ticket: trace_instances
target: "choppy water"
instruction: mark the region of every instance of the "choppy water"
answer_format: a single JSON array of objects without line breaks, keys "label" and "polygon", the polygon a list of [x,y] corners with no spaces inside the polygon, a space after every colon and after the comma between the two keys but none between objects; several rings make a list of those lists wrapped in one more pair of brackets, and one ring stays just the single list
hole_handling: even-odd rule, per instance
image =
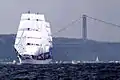
[{"label": "choppy water", "polygon": [[80,64],[57,64],[41,65],[21,65],[5,64],[1,64],[0,67],[0,80],[120,80],[120,64],[112,63],[107,64],[109,63],[82,63]]}]

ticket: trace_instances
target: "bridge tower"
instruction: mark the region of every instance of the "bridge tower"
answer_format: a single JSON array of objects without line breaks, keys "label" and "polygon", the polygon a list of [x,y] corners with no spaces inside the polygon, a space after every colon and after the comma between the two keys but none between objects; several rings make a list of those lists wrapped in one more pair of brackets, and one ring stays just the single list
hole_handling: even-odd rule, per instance
[{"label": "bridge tower", "polygon": [[87,40],[87,17],[88,16],[84,15],[82,17],[83,21],[82,19],[82,36],[83,40]]}]

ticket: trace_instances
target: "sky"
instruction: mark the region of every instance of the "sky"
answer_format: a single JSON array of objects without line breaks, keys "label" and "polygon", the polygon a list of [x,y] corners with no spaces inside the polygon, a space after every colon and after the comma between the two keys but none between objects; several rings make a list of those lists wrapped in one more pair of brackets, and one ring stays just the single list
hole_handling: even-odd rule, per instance
[{"label": "sky", "polygon": [[[59,29],[63,28],[74,20],[79,19],[83,14],[103,20],[116,24],[120,25],[120,9],[119,11],[120,4],[120,0],[0,0],[0,34],[16,34],[19,25],[21,13],[28,12],[29,9],[32,13],[36,13],[38,12],[45,15],[46,20],[50,22],[52,30],[52,33],[54,33],[58,31]],[[101,41],[105,41],[120,42],[120,28],[118,27],[113,26],[105,24],[89,19],[87,19],[87,29],[88,39],[91,39]],[[80,38],[82,37],[82,19],[80,19],[80,21],[75,24],[71,25],[68,29],[64,31],[53,35],[53,36],[60,37]]]}]

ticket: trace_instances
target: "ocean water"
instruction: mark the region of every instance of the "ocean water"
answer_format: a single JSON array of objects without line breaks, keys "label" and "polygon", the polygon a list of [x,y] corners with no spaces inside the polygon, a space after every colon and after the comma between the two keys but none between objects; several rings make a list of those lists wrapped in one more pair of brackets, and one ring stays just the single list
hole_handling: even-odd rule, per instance
[{"label": "ocean water", "polygon": [[28,65],[23,64],[25,65],[8,64],[0,64],[0,80],[120,80],[120,64],[116,63],[82,63],[78,64],[53,64],[37,65],[33,65],[27,64]]}]

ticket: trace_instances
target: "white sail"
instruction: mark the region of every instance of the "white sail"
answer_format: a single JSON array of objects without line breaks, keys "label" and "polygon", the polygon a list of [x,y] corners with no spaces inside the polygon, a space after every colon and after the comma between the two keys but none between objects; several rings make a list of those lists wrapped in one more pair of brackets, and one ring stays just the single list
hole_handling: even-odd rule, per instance
[{"label": "white sail", "polygon": [[42,14],[36,14],[32,13],[28,14],[29,13],[24,13],[23,15],[22,13],[21,20],[25,20],[29,18],[30,20],[34,20],[39,19],[41,21],[45,21],[44,15]]},{"label": "white sail", "polygon": [[18,54],[25,55],[23,54],[32,55],[37,55],[43,53],[49,52],[49,50],[52,46],[52,41],[51,30],[50,25],[49,23],[45,21],[44,15],[38,14],[22,14],[21,19],[18,30],[15,41],[15,45],[14,46],[18,53]]}]

